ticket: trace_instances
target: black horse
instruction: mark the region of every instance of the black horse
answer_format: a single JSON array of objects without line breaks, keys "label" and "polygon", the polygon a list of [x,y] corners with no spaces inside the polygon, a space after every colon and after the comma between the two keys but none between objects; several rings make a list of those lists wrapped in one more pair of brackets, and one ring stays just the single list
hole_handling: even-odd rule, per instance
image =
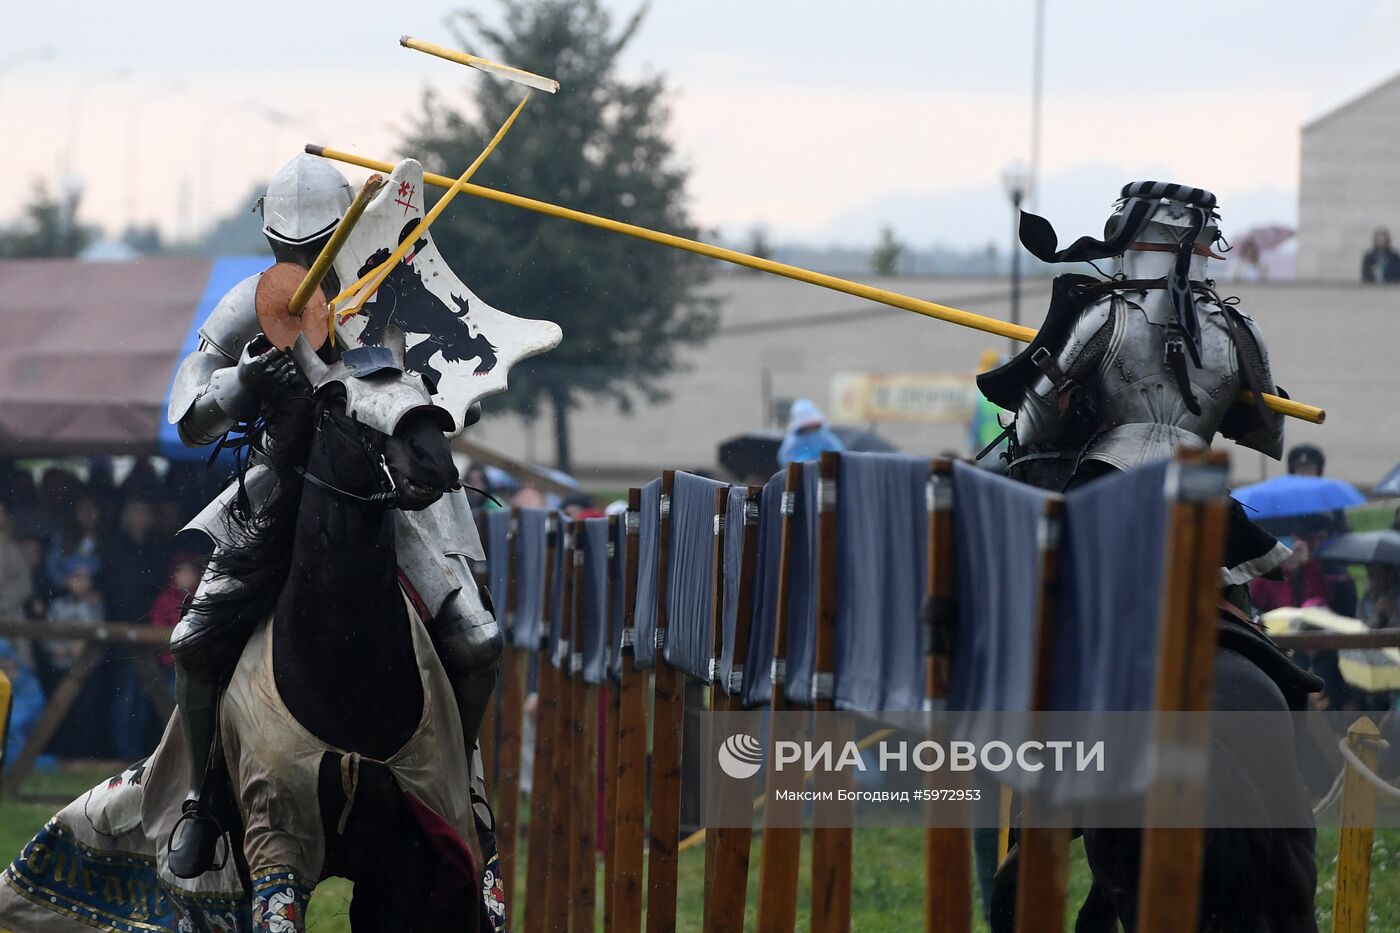
[{"label": "black horse", "polygon": [[[1209,787],[1232,789],[1208,799],[1208,806],[1243,806],[1253,813],[1213,814],[1217,828],[1206,828],[1198,930],[1204,933],[1317,933],[1314,900],[1316,885],[1315,838],[1310,805],[1299,767],[1298,747],[1304,738],[1294,734],[1291,713],[1303,709],[1307,694],[1320,688],[1316,678],[1298,668],[1267,639],[1223,615],[1215,660],[1212,708],[1219,711],[1269,712],[1275,733],[1263,738],[1256,732],[1266,717],[1218,717],[1209,752]],[[1094,883],[1078,914],[1075,933],[1131,933],[1136,928],[1142,833],[1139,829],[1085,829],[1084,848]],[[992,930],[1007,933],[1014,929],[1018,856],[1014,848],[997,873],[990,913]],[[1218,828],[1232,816],[1247,825],[1264,825],[1263,811],[1275,814],[1291,811],[1293,828]],[[1251,794],[1274,794],[1269,802],[1250,798]],[[1253,735],[1231,734],[1230,729],[1254,729]],[[1248,758],[1237,751],[1246,746],[1252,751]]]},{"label": "black horse", "polygon": [[[325,854],[323,876],[342,876],[356,882],[349,915],[356,931],[471,929],[486,922],[474,873],[444,871],[444,851],[386,765],[420,730],[427,698],[409,612],[399,580],[390,508],[423,509],[459,483],[444,431],[451,419],[432,402],[417,376],[382,373],[366,380],[411,381],[421,394],[421,405],[402,414],[390,437],[346,415],[345,388],[333,381],[317,395],[306,393],[286,404],[273,425],[272,458],[279,477],[276,491],[255,514],[242,519],[245,546],[220,553],[214,570],[245,582],[228,597],[212,597],[208,609],[236,625],[270,617],[275,690],[285,708],[308,733],[345,754],[323,753],[319,764],[316,800],[300,803],[319,806]],[[267,905],[257,903],[258,879],[254,876],[255,918]],[[302,914],[294,907],[289,917],[301,932]],[[353,779],[347,779],[347,761],[354,765]]]},{"label": "black horse", "polygon": [[[473,375],[483,376],[492,372],[497,363],[496,346],[482,333],[473,334],[465,318],[469,310],[467,301],[454,295],[455,310],[450,308],[429,290],[412,261],[428,242],[425,237],[417,240],[412,249],[390,272],[366,310],[367,322],[360,338],[365,344],[380,344],[385,328],[392,324],[408,335],[423,335],[422,339],[408,349],[404,362],[408,370],[425,375],[435,387],[442,377],[440,371],[432,365],[432,358],[440,352],[447,363],[478,359]],[[372,254],[357,273],[361,277],[387,260],[392,252],[386,248]],[[406,224],[400,233],[400,244],[410,235],[419,222],[415,220]]]},{"label": "black horse", "polygon": [[90,930],[86,917],[109,916],[123,928],[252,929],[258,933],[303,933],[311,889],[326,876],[342,876],[355,883],[349,914],[356,933],[449,930],[471,933],[491,928],[477,870],[465,841],[472,830],[467,760],[451,687],[398,578],[392,509],[424,509],[459,483],[444,431],[452,426],[447,412],[435,407],[421,377],[403,372],[401,343],[358,366],[329,370],[302,342],[297,360],[310,379],[270,413],[262,444],[276,483],[258,505],[231,514],[233,546],[219,551],[212,569],[244,585],[211,589],[202,608],[232,637],[252,633],[223,699],[220,748],[228,757],[228,775],[210,800],[228,833],[228,859],[195,889],[161,872],[161,856],[189,783],[180,729],[172,727],[153,756],[94,788],[58,813],[3,874],[0,886],[0,928]]}]

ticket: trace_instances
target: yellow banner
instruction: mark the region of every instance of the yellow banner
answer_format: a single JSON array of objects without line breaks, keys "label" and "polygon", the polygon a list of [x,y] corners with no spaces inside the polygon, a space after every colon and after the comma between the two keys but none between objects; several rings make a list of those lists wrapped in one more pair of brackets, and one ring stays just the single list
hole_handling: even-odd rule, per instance
[{"label": "yellow banner", "polygon": [[850,424],[899,421],[908,422],[933,422],[966,421],[972,417],[978,396],[972,375],[929,373],[839,373],[833,376],[829,416],[832,422]]}]

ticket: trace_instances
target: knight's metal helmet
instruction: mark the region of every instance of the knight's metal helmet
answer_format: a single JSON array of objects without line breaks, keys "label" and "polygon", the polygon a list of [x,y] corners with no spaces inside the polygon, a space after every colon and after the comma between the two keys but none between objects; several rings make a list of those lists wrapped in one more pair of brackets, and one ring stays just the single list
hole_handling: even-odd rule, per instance
[{"label": "knight's metal helmet", "polygon": [[326,237],[344,216],[354,198],[351,188],[344,176],[325,159],[302,152],[285,164],[274,176],[261,203],[264,235],[271,241],[292,246],[299,246]]},{"label": "knight's metal helmet", "polygon": [[1217,239],[1219,218],[1216,212],[1216,196],[1205,190],[1172,183],[1142,181],[1125,184],[1106,224],[1103,239],[1084,236],[1063,249],[1059,248],[1055,232],[1048,220],[1023,211],[1020,221],[1020,241],[1037,258],[1050,263],[1083,262],[1119,256],[1135,244],[1156,244],[1176,248],[1183,245],[1207,247]]},{"label": "knight's metal helmet", "polygon": [[1167,183],[1151,182],[1134,182],[1124,187],[1105,226],[1105,241],[1116,241],[1120,232],[1127,234],[1129,227],[1136,229],[1122,244],[1122,249],[1130,249],[1136,244],[1160,245],[1175,248],[1189,241],[1197,247],[1196,253],[1209,252],[1210,247],[1219,239],[1219,216],[1214,195],[1201,189]]}]

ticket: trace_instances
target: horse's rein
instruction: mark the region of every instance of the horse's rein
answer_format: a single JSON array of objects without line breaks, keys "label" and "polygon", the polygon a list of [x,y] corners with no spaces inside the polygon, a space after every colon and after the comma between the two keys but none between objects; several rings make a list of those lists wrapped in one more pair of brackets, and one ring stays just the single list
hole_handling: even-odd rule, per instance
[{"label": "horse's rein", "polygon": [[356,440],[368,460],[378,467],[378,472],[383,475],[385,488],[368,496],[364,496],[342,488],[318,477],[302,466],[291,467],[294,473],[320,489],[347,499],[370,505],[390,507],[398,500],[400,495],[392,475],[388,470],[382,453],[373,450],[362,435],[351,431],[330,415],[328,409],[322,408],[320,417],[323,424],[328,422],[344,434]]}]

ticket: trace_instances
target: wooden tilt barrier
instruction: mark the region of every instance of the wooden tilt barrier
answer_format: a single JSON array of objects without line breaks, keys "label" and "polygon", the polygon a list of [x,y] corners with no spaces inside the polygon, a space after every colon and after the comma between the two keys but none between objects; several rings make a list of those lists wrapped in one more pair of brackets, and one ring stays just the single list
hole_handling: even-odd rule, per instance
[{"label": "wooden tilt barrier", "polygon": [[[554,657],[540,655],[535,788],[529,829],[530,851],[524,897],[509,903],[514,924],[523,913],[526,931],[593,930],[599,900],[609,932],[675,929],[684,673],[667,661],[660,634],[651,677],[635,663],[642,493],[634,488],[611,536],[623,569],[619,589],[610,575],[608,600],[621,600],[620,632],[609,635],[612,673],[604,687],[584,683],[578,658],[584,642],[583,580],[572,523],[560,522],[550,537],[545,593],[563,592],[561,648]],[[1166,514],[1168,531],[1154,706],[1163,711],[1208,709],[1219,568],[1226,516],[1222,461],[1208,457],[1179,460]],[[713,711],[744,709],[737,679],[768,674],[772,680],[771,710],[786,711],[787,621],[795,576],[794,512],[804,479],[800,464],[786,470],[780,515],[773,628],[775,665],[766,673],[744,670],[760,575],[760,487],[722,487],[714,491],[715,526],[707,569],[711,596],[707,637],[715,660],[724,652],[723,605],[727,585],[739,607],[733,637],[735,680],[725,681],[712,661],[709,697]],[[946,697],[951,677],[951,627],[956,618],[955,500],[950,460],[929,460],[925,695],[935,703]],[[1190,929],[1197,914],[1203,838],[1201,829],[1158,829],[1144,831],[1139,928],[1150,933]],[[1032,792],[1018,797],[1024,822],[1018,833],[1017,931],[1061,931],[1066,907],[1070,830],[1035,825],[1046,805]],[[830,683],[835,670],[840,483],[840,455],[827,455],[820,463],[815,538],[813,703],[817,711],[833,708]],[[970,830],[935,827],[924,832],[924,925],[932,933],[969,933],[974,909]],[[758,930],[782,933],[795,929],[803,828],[789,811],[780,821],[771,795],[764,806],[757,900]],[[711,829],[705,837],[704,930],[744,930],[752,828]],[[1047,709],[1060,567],[1061,496],[1043,501],[1033,646],[1032,709]],[[819,828],[811,832],[813,882],[810,915],[813,930],[844,931],[851,927],[853,831]],[[1343,852],[1338,871],[1339,905],[1343,889],[1360,892],[1360,917],[1365,917],[1363,854],[1369,851],[1366,787],[1351,779],[1345,785]],[[1205,774],[1188,771],[1153,777],[1146,796],[1148,812],[1204,813]],[[661,484],[656,551],[656,630],[667,632],[667,554],[676,532],[668,506],[676,475],[668,471]],[[1203,735],[1159,732],[1152,739],[1182,760],[1202,760]],[[602,892],[593,889],[600,845],[595,826],[599,790],[603,793]],[[523,692],[525,652],[512,652],[505,682],[519,681]],[[512,714],[502,705],[500,741],[512,732]],[[724,567],[727,546],[739,553],[737,573]],[[503,777],[512,758],[503,743],[496,751]],[[742,523],[728,506],[730,496],[743,496]],[[562,564],[566,576],[556,588],[551,577]],[[599,708],[607,708],[607,729],[600,729]],[[648,841],[652,872],[642,870]],[[503,817],[503,835],[519,830]],[[1374,741],[1357,752],[1374,757]],[[649,737],[653,780],[647,782]],[[1180,721],[1164,716],[1159,731]],[[600,754],[605,783],[596,783]],[[648,723],[648,691],[655,712]]]},{"label": "wooden tilt barrier", "polygon": [[651,808],[648,826],[647,899],[647,933],[670,933],[676,927],[684,712],[684,674],[668,662],[663,649],[668,630],[667,600],[669,581],[668,560],[671,543],[671,500],[674,492],[675,470],[668,470],[662,473],[655,617],[655,662],[653,670]]},{"label": "wooden tilt barrier", "polygon": [[[747,895],[752,835],[751,826],[718,828],[707,831],[705,841],[706,867],[703,928],[717,930],[739,930],[743,928]],[[730,493],[743,495],[742,525],[736,527],[727,521],[717,523],[716,546],[716,580],[723,581],[722,559],[729,535],[741,536],[739,588],[737,593],[733,653],[740,680],[743,674],[742,663],[748,652],[755,594],[757,559],[760,486],[731,487]],[[743,707],[738,684],[722,684],[717,681],[711,691],[711,710],[740,711]],[[723,634],[720,619],[722,611],[722,590],[716,589],[713,656],[720,657]],[[755,779],[741,781],[736,794],[753,797]],[[718,514],[726,516],[725,490],[719,490],[716,503]]]},{"label": "wooden tilt barrier", "polygon": [[641,928],[643,897],[644,826],[646,797],[647,720],[644,672],[637,668],[633,643],[635,635],[641,499],[641,489],[629,489],[628,503],[621,540],[625,548],[624,559],[623,627],[620,637],[616,758],[611,770],[615,791],[614,823],[610,826],[613,866],[612,899],[613,925],[608,928],[624,933],[638,933]]}]

